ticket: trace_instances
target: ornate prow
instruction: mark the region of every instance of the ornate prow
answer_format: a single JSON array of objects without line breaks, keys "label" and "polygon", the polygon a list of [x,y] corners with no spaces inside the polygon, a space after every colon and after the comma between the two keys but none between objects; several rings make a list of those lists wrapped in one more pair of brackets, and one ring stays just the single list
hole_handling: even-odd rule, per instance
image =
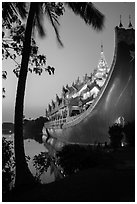
[{"label": "ornate prow", "polygon": [[[134,112],[135,114],[134,101],[134,72],[135,62],[133,54],[134,50],[135,38],[135,31],[133,28],[129,17],[129,28],[127,29],[123,28],[120,16],[120,25],[115,28],[115,50],[112,65],[107,78],[95,100],[89,105],[88,109],[85,110],[78,115],[73,117],[61,118],[61,128],[58,124],[58,128],[52,127],[52,122],[45,123],[45,128],[49,128],[49,131],[52,136],[60,141],[64,142],[77,143],[83,143],[92,144],[95,142],[104,142],[109,140],[107,133],[109,128],[119,117],[123,117],[125,121],[131,122],[135,119]],[[81,89],[80,94],[84,92],[90,88],[88,84],[84,85]],[[68,93],[71,93],[71,87],[66,86],[66,89],[68,89]],[[101,54],[103,57],[103,45],[101,45]],[[77,111],[77,106],[74,105],[75,111]],[[98,73],[98,68],[94,75],[94,76]],[[100,59],[99,69],[102,62]],[[67,116],[68,116],[69,111],[68,109]]]}]

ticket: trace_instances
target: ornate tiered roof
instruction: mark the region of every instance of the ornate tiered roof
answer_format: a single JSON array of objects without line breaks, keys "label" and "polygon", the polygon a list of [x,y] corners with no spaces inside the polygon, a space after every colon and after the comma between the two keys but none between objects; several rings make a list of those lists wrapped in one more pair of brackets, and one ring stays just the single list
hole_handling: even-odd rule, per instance
[{"label": "ornate tiered roof", "polygon": [[54,103],[53,99],[50,106],[49,104],[48,111],[46,111],[46,114],[53,114],[59,110],[60,108],[64,108],[65,107],[69,104],[69,106],[74,104],[78,106],[81,95],[89,91],[90,91],[96,87],[99,91],[100,90],[100,86],[97,82],[97,80],[102,78],[104,81],[103,77],[104,79],[109,70],[108,67],[104,54],[103,50],[103,46],[101,43],[101,56],[97,67],[94,71],[94,72],[89,75],[91,76],[89,76],[86,74],[84,75],[83,80],[82,82],[79,78],[79,76],[75,82],[73,82],[71,86],[68,86],[68,84],[64,87],[63,85],[62,89],[61,98],[56,94],[56,100]]}]

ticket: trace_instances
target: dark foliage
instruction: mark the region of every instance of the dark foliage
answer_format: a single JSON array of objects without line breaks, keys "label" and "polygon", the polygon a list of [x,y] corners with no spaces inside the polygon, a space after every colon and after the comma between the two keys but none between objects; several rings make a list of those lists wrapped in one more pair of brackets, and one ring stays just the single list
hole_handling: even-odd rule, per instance
[{"label": "dark foliage", "polygon": [[25,19],[27,15],[26,5],[25,2],[13,2],[15,3],[9,2],[3,2],[2,5],[2,26],[7,28],[10,29],[12,24],[12,23],[17,22],[17,21],[19,17],[19,14],[23,20],[24,19]]},{"label": "dark foliage", "polygon": [[[3,59],[10,59],[14,61],[15,63],[15,69],[13,69],[13,73],[17,76],[15,77],[19,77],[20,69],[20,59],[22,54],[23,46],[25,31],[25,25],[21,23],[21,22],[18,18],[18,21],[10,26],[10,30],[4,29],[3,27],[2,36],[2,55]],[[43,71],[47,71],[50,75],[53,74],[54,74],[55,68],[50,66],[46,66],[46,62],[47,60],[45,55],[41,54],[39,54],[38,46],[37,46],[35,41],[33,37],[31,40],[31,51],[30,55],[28,71],[31,73],[33,72],[36,74],[37,74],[41,75]],[[2,73],[2,78],[5,79],[7,78],[7,73],[8,72],[4,71]]]},{"label": "dark foliage", "polygon": [[110,144],[113,148],[117,148],[121,146],[121,141],[123,137],[123,127],[122,126],[118,124],[116,124],[112,125],[110,128],[109,126],[109,131],[108,132],[110,136],[109,135],[110,140]]},{"label": "dark foliage", "polygon": [[2,97],[5,98],[5,91],[6,93],[4,86],[2,89]]},{"label": "dark foliage", "polygon": [[34,120],[30,120],[24,119],[24,136],[23,134],[24,139],[33,139],[38,142],[41,143],[42,143],[42,129],[44,125],[45,122],[47,122],[47,119],[43,117],[40,117]]},{"label": "dark foliage", "polygon": [[[2,71],[2,79],[7,79],[7,72],[6,71]],[[2,97],[5,98],[5,91],[6,93],[4,86],[2,89]]]},{"label": "dark foliage", "polygon": [[103,151],[100,149],[94,149],[90,146],[71,145],[67,145],[63,147],[61,151],[57,152],[57,164],[62,167],[63,170],[65,175],[70,175],[80,170],[81,170],[98,166],[104,166],[111,165],[113,161],[111,157],[106,153],[108,152]]},{"label": "dark foliage", "polygon": [[38,155],[35,155],[33,159],[33,164],[36,170],[36,172],[35,179],[40,182],[40,177],[44,172],[48,172],[47,171],[50,166],[52,161],[52,157],[50,156],[49,155],[47,152],[42,152]]},{"label": "dark foliage", "polygon": [[[17,76],[15,77],[19,77],[20,70],[21,66],[20,62],[22,54],[23,49],[23,45],[25,34],[25,24],[23,24],[19,18],[15,15],[15,20],[13,17],[13,20],[9,19],[9,22],[5,22],[5,21],[2,22],[3,26],[2,35],[2,59],[11,59],[15,64],[15,68],[13,69],[13,73]],[[51,66],[47,65],[49,66],[46,65],[47,61],[46,56],[42,54],[39,53],[38,47],[33,37],[32,36],[31,43],[31,51],[29,61],[28,72],[33,73],[40,75],[45,71],[48,72],[49,75],[54,74],[55,70],[55,68]],[[7,79],[7,71],[2,71],[2,79]],[[5,89],[3,86],[2,95],[4,99],[5,97]],[[8,10],[12,5],[13,9],[15,5],[13,3],[13,5],[9,3],[10,5],[9,7],[7,3]],[[4,4],[3,13],[7,5]],[[12,22],[9,24],[10,20]]]},{"label": "dark foliage", "polygon": [[123,130],[125,134],[127,144],[130,146],[134,147],[135,145],[135,121],[131,122],[127,122],[124,127]]},{"label": "dark foliage", "polygon": [[15,165],[13,153],[13,142],[11,141],[7,141],[3,136],[2,141],[2,193],[3,195],[9,191],[10,189],[10,185],[13,180],[14,176],[14,169]]},{"label": "dark foliage", "polygon": [[2,71],[2,78],[5,79],[7,78],[7,72],[6,71]]},{"label": "dark foliage", "polygon": [[[4,198],[5,198],[5,197],[9,191],[13,188],[14,184],[15,174],[15,166],[16,168],[15,161],[13,145],[13,141],[9,140],[8,140],[4,137],[2,137],[2,194]],[[29,156],[25,156],[26,161],[29,162],[30,158]]]}]

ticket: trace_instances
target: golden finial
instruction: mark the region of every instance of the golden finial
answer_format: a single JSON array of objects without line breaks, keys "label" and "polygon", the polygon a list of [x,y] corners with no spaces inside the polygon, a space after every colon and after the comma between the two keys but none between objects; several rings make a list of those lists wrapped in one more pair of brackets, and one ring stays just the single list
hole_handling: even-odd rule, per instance
[{"label": "golden finial", "polygon": [[129,23],[128,27],[130,28],[133,27],[131,21],[131,16],[129,14]]},{"label": "golden finial", "polygon": [[119,26],[120,28],[123,27],[121,20],[121,19],[122,18],[120,14],[120,22]]}]

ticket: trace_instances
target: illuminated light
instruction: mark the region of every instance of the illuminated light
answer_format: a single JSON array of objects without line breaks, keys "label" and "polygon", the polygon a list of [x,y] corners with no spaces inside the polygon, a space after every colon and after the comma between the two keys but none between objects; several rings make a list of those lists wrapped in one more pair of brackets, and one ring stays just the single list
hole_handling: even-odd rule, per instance
[{"label": "illuminated light", "polygon": [[54,139],[52,138],[51,137],[50,144],[53,145]]},{"label": "illuminated light", "polygon": [[131,58],[130,62],[134,60],[135,58],[135,51],[130,51],[130,54]]},{"label": "illuminated light", "polygon": [[124,126],[125,124],[125,120],[123,116],[120,116],[120,118],[119,116],[117,120],[116,118],[115,124],[118,124]]}]

